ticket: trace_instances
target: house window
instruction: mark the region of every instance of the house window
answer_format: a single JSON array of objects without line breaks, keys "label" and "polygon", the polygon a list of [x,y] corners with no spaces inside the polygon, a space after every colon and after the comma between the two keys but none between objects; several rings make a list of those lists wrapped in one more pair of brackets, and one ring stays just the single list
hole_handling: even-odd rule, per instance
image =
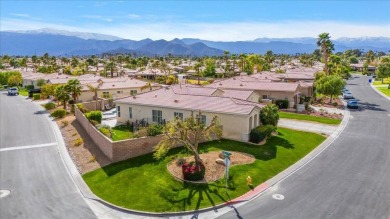
[{"label": "house window", "polygon": [[268,95],[262,95],[262,99],[268,99]]},{"label": "house window", "polygon": [[[207,117],[205,115],[201,115],[201,116],[200,120],[201,124],[206,125],[207,121]],[[197,115],[196,119],[200,118],[198,116],[200,115]]]},{"label": "house window", "polygon": [[117,91],[118,95],[119,94],[123,93],[123,91]]},{"label": "house window", "polygon": [[174,118],[180,118],[178,119],[183,120],[183,113],[175,112],[174,113]]},{"label": "house window", "polygon": [[136,95],[137,94],[137,90],[131,90],[130,93],[132,96]]},{"label": "house window", "polygon": [[132,116],[132,109],[133,108],[129,107],[129,117],[131,120]]},{"label": "house window", "polygon": [[162,111],[160,110],[152,110],[152,121],[160,124],[162,123]]},{"label": "house window", "polygon": [[118,117],[121,117],[120,106],[117,106],[117,113]]}]

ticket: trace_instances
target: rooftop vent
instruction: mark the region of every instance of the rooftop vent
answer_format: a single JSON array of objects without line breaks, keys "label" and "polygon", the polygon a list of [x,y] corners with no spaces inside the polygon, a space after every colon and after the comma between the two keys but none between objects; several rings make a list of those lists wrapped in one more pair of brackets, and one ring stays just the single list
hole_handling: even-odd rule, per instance
[{"label": "rooftop vent", "polygon": [[175,98],[174,102],[177,103],[180,101],[176,99]]},{"label": "rooftop vent", "polygon": [[115,84],[113,84],[112,87],[115,87]]},{"label": "rooftop vent", "polygon": [[222,83],[219,83],[219,85],[222,85]]},{"label": "rooftop vent", "polygon": [[243,86],[243,84],[240,84],[240,86]]},{"label": "rooftop vent", "polygon": [[136,96],[133,96],[133,99],[136,99]]},{"label": "rooftop vent", "polygon": [[157,95],[157,94],[155,94],[154,96],[156,99]]}]

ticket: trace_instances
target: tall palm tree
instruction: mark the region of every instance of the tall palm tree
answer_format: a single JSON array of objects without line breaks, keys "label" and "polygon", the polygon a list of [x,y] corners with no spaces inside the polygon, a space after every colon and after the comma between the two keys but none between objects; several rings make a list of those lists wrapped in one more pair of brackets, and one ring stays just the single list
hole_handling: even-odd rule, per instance
[{"label": "tall palm tree", "polygon": [[115,70],[115,62],[113,61],[111,61],[107,63],[105,67],[106,69],[106,70],[110,71],[111,77],[112,78],[113,78],[113,74]]},{"label": "tall palm tree", "polygon": [[331,41],[330,38],[329,33],[321,33],[317,39],[317,46],[321,47],[321,52],[323,53],[324,63],[325,65],[324,70],[327,76],[328,75],[329,75],[328,61],[329,55],[334,49],[334,45]]},{"label": "tall palm tree", "polygon": [[63,103],[64,109],[66,109],[66,102],[70,100],[70,95],[67,87],[66,86],[68,85],[59,85],[61,86],[57,86],[55,90],[55,94],[56,98],[58,101],[62,101]]},{"label": "tall palm tree", "polygon": [[101,82],[100,80],[97,86],[90,85],[92,84],[87,84],[87,86],[89,90],[90,91],[94,93],[95,105],[95,110],[97,110],[98,106],[98,98],[97,93],[100,89],[100,88],[103,84],[102,80]]},{"label": "tall palm tree", "polygon": [[197,73],[198,81],[198,85],[200,85],[200,81],[201,71],[200,69],[202,65],[200,62],[197,62],[194,67],[194,68]]},{"label": "tall palm tree", "polygon": [[82,86],[81,85],[79,80],[77,79],[72,79],[67,82],[67,88],[70,93],[71,94],[74,101],[76,102],[78,101],[78,97],[81,93]]}]

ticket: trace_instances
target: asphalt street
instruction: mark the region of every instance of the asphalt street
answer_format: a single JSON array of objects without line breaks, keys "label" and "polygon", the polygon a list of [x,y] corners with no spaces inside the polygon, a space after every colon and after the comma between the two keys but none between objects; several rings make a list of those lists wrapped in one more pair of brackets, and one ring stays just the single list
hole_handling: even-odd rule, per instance
[{"label": "asphalt street", "polygon": [[248,203],[238,206],[220,217],[224,219],[233,218],[268,218],[287,219],[297,218],[301,219],[328,218],[365,218],[386,219],[390,218],[390,131],[390,101],[373,91],[368,82],[368,76],[355,76],[347,81],[347,87],[360,103],[360,108],[356,110],[351,110],[351,115],[349,123],[339,137],[324,151],[320,155],[305,166]]},{"label": "asphalt street", "polygon": [[24,97],[14,96],[7,96],[5,92],[0,92],[0,190],[10,190],[11,192],[8,196],[0,198],[0,219],[18,218],[96,218],[95,214],[90,209],[72,180],[59,154],[58,145],[49,120],[47,119],[47,115],[36,106],[28,99]]}]

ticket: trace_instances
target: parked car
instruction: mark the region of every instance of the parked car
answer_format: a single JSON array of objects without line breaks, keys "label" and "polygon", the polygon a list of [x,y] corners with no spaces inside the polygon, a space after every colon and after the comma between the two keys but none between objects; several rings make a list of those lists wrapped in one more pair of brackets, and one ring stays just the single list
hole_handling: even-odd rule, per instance
[{"label": "parked car", "polygon": [[14,87],[12,87],[8,89],[8,95],[11,95],[9,96],[14,95],[19,95],[19,93],[18,88]]},{"label": "parked car", "polygon": [[354,109],[358,109],[359,108],[358,103],[358,101],[356,100],[349,100],[347,104],[347,108]]},{"label": "parked car", "polygon": [[36,93],[41,93],[41,89],[39,88],[35,88],[37,89],[32,89],[28,90],[28,97],[33,97],[33,94]]},{"label": "parked car", "polygon": [[342,93],[349,92],[350,92],[347,88],[343,88],[342,91]]},{"label": "parked car", "polygon": [[348,91],[348,92],[343,93],[343,98],[346,99],[353,99],[354,98],[351,92]]}]

